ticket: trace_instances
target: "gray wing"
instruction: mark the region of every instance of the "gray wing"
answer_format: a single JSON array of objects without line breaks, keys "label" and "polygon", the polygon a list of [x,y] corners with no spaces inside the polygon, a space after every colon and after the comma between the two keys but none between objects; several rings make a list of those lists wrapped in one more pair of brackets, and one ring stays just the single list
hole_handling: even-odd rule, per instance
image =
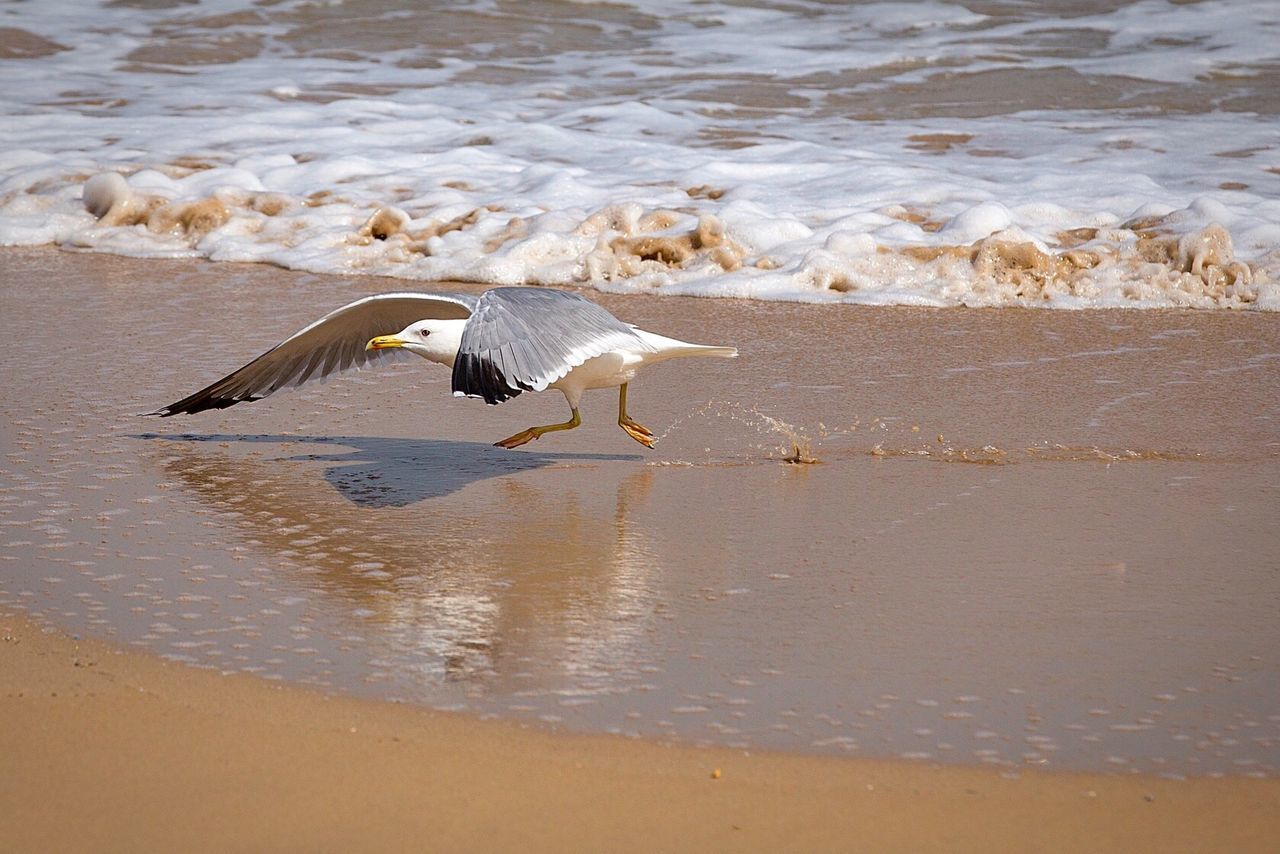
[{"label": "gray wing", "polygon": [[481,398],[494,405],[526,391],[540,391],[589,359],[616,349],[652,349],[627,325],[593,302],[574,293],[544,288],[517,287],[492,289],[481,296],[465,329],[451,378],[454,394]]},{"label": "gray wing", "polygon": [[258,400],[288,386],[294,386],[344,370],[388,361],[384,354],[395,350],[365,351],[365,345],[374,336],[398,332],[418,320],[468,318],[479,300],[472,295],[444,293],[433,294],[404,292],[373,295],[345,305],[311,324],[236,371],[189,396],[149,414],[164,416],[226,408],[240,402]]}]

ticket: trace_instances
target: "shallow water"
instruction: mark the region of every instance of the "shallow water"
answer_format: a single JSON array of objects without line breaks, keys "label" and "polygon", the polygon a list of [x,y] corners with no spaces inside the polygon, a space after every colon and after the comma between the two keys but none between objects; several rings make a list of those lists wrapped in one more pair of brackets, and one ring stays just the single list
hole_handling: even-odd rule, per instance
[{"label": "shallow water", "polygon": [[[1280,758],[1275,498],[1280,485],[1278,334],[1269,316],[1172,312],[1036,313],[834,309],[805,327],[806,306],[608,297],[610,309],[655,331],[740,344],[742,359],[659,365],[634,385],[631,412],[663,438],[651,453],[615,429],[610,394],[587,395],[582,428],[509,453],[487,442],[560,415],[562,400],[531,394],[497,408],[448,397],[446,372],[410,363],[182,421],[135,418],[236,366],[329,304],[386,285],[246,267],[127,261],[57,252],[0,253],[5,288],[0,291],[0,356],[7,381],[1,403],[0,604],[193,664],[558,727],[741,746],[949,762],[1183,774],[1275,774]],[[798,443],[819,463],[784,463]]]},{"label": "shallow water", "polygon": [[[55,5],[13,4],[0,8],[0,55],[7,84],[0,96],[0,244],[59,244],[132,255],[265,261],[294,269],[492,283],[584,284],[612,291],[645,291],[823,302],[969,306],[1280,308],[1280,160],[1274,123],[1280,112],[1280,19],[1268,3],[1233,0],[1070,3],[618,3],[476,1],[429,9],[383,0],[332,2],[220,0],[201,3],[101,3],[69,16]],[[103,173],[127,177],[114,185],[87,183]]]}]

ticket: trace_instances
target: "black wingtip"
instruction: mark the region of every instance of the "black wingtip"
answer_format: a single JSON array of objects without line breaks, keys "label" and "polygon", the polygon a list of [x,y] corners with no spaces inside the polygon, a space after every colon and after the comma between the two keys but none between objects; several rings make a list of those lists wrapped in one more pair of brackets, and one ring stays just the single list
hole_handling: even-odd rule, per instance
[{"label": "black wingtip", "polygon": [[460,354],[455,363],[452,379],[452,389],[455,394],[484,399],[489,405],[496,405],[519,395],[523,390],[510,384],[503,373],[491,359],[471,354]]},{"label": "black wingtip", "polygon": [[250,403],[262,399],[265,395],[240,398],[232,397],[214,397],[204,396],[198,393],[189,398],[173,403],[150,412],[140,414],[144,417],[155,416],[165,418],[182,414],[190,415],[209,410],[218,410],[225,409],[240,403]]}]

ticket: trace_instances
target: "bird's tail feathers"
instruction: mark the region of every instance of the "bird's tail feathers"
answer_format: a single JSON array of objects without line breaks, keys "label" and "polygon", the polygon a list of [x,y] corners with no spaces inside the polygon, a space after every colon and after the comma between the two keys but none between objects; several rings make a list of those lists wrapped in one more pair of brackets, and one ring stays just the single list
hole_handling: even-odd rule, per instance
[{"label": "bird's tail feathers", "polygon": [[699,356],[727,358],[737,357],[738,353],[736,347],[697,344],[686,342],[637,329],[636,333],[657,355],[657,360],[664,360],[668,358]]},{"label": "bird's tail feathers", "polygon": [[735,358],[739,355],[737,348],[729,346],[703,345],[691,345],[691,352],[684,354],[688,355],[727,358]]}]

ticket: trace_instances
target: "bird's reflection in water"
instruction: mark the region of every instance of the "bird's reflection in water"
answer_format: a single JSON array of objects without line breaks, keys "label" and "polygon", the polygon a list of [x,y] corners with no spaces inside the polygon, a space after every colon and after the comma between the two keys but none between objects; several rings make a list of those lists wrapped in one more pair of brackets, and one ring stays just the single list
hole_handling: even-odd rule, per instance
[{"label": "bird's reflection in water", "polygon": [[[165,470],[222,519],[232,521],[243,539],[268,561],[272,585],[279,587],[281,574],[320,613],[337,617],[335,628],[348,645],[360,678],[389,681],[409,691],[455,682],[468,694],[608,691],[634,663],[655,610],[655,587],[662,570],[636,517],[645,507],[652,469],[616,464],[635,457],[504,452],[476,443],[368,438],[325,439],[282,436],[168,436],[162,446]],[[251,453],[259,446],[285,447],[319,443],[346,446],[355,450],[274,456]]]}]

